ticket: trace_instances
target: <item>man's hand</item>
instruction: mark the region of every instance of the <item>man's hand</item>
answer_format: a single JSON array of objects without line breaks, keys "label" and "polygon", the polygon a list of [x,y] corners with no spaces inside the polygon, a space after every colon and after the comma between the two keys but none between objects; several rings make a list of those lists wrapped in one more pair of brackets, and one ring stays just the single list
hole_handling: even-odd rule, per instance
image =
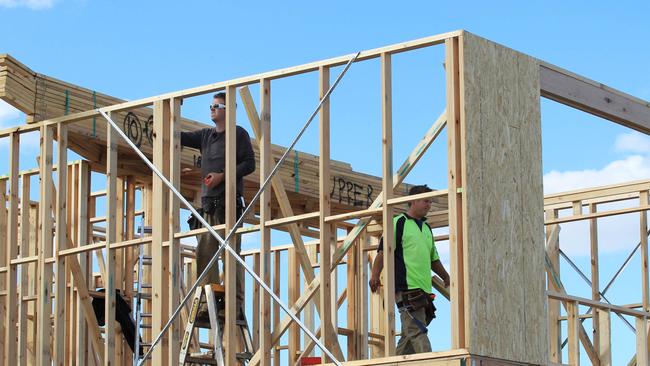
[{"label": "man's hand", "polygon": [[445,288],[449,288],[450,284],[450,278],[449,276],[445,276],[443,279],[444,284]]},{"label": "man's hand", "polygon": [[371,292],[375,293],[377,290],[381,285],[380,281],[378,277],[379,276],[372,276],[370,280],[369,281],[369,285]]},{"label": "man's hand", "polygon": [[204,179],[204,183],[208,189],[211,189],[219,185],[223,181],[225,173],[222,173],[212,172],[208,174],[207,174],[205,178]]}]

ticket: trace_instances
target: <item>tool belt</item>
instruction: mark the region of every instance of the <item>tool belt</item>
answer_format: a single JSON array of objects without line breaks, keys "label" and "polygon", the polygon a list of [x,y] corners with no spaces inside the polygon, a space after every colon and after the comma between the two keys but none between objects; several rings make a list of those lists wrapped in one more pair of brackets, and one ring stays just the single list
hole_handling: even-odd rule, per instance
[{"label": "tool belt", "polygon": [[[223,219],[225,208],[225,199],[222,197],[210,197],[203,200],[202,207],[196,210],[203,218],[207,215],[213,215],[216,213]],[[236,212],[237,220],[241,215],[245,208],[245,203],[242,195],[237,195],[236,200]],[[199,220],[192,214],[191,214],[187,221],[190,229],[192,230],[200,228],[201,224]]]},{"label": "tool belt", "polygon": [[435,311],[437,310],[433,302],[435,295],[427,293],[420,289],[416,289],[414,290],[409,290],[401,292],[401,299],[397,299],[397,306],[399,309],[403,309],[407,311],[416,311],[424,307],[426,315],[426,324],[428,325],[432,319],[436,318]]}]

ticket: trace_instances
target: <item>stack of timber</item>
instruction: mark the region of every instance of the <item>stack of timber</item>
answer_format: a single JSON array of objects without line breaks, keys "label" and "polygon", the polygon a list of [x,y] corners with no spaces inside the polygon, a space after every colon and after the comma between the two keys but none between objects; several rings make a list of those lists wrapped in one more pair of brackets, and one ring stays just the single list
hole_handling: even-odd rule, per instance
[{"label": "stack of timber", "polygon": [[[0,98],[4,100],[27,115],[27,122],[30,123],[125,102],[120,99],[56,79],[33,71],[9,55],[0,55]],[[381,178],[354,171],[350,164],[332,160],[330,167],[332,179],[329,192],[332,202],[332,215],[367,208],[381,191]],[[319,194],[318,189],[318,156],[294,150],[277,173],[281,179],[295,214],[318,211]],[[68,142],[71,149],[90,162],[91,169],[98,172],[105,172],[106,132],[106,123],[103,118],[98,117],[68,124]],[[113,119],[148,157],[152,157],[153,112],[152,108],[139,108],[126,112],[118,112]],[[188,199],[198,203],[201,180],[199,168],[200,154],[196,149],[183,148],[181,157],[182,173],[181,191]],[[134,176],[141,184],[150,184],[151,172],[123,140],[118,142],[118,176]],[[249,201],[259,188],[259,171],[245,177],[245,198]],[[181,118],[181,131],[190,131],[209,126],[191,119]],[[273,161],[277,162],[286,149],[282,146],[272,145]],[[447,205],[446,199],[436,199],[432,211],[444,212]],[[411,185],[403,183],[395,192],[397,197],[406,195]],[[272,200],[273,218],[280,214],[279,205],[274,196]],[[253,138],[253,147],[259,168],[259,151],[257,143]],[[306,224],[317,224],[318,219]]]}]

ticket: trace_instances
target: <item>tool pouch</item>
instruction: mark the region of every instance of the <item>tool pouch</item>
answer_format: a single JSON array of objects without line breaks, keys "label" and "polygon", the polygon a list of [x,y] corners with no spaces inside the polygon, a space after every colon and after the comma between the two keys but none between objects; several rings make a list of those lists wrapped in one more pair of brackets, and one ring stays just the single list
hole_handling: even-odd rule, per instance
[{"label": "tool pouch", "polygon": [[[190,214],[190,215],[187,221],[188,225],[191,231],[192,230],[197,229],[201,227],[201,223],[200,222],[194,215],[195,214]],[[201,215],[203,215],[203,209],[198,207],[197,212]]]}]

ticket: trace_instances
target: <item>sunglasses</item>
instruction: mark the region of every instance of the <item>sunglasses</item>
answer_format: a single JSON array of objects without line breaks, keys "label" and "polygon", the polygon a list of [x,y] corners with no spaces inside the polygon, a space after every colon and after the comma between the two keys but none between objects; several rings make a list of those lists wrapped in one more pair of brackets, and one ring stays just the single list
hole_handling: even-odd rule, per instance
[{"label": "sunglasses", "polygon": [[213,103],[215,104],[212,104],[208,107],[212,110],[213,109],[226,109],[226,105],[225,104],[217,103]]}]

